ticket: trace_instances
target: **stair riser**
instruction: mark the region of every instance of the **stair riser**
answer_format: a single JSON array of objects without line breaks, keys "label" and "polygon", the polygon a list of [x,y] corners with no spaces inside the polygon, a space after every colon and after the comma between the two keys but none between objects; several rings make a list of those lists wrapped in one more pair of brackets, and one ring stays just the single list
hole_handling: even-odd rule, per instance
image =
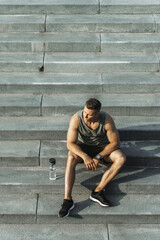
[{"label": "stair riser", "polygon": [[[13,131],[6,131],[1,130],[0,133],[0,140],[65,140],[67,132],[65,131],[52,131],[54,130],[42,131],[38,130],[36,131],[32,130],[20,131],[17,130]],[[132,141],[139,140],[160,140],[160,132],[159,130],[155,131],[147,131],[147,128],[146,131],[136,130],[135,131],[131,130],[125,131],[127,130],[119,130],[120,134],[120,139],[123,141],[134,140]]]},{"label": "stair riser", "polygon": [[59,43],[49,42],[51,43],[40,42],[36,43],[28,42],[22,43],[24,42],[1,43],[0,41],[0,52],[45,52],[43,51],[48,52],[100,52],[100,47],[101,49],[100,43],[86,43],[86,44],[82,42],[82,43]]},{"label": "stair riser", "polygon": [[[97,73],[104,72],[102,73],[121,72],[158,72],[159,70],[159,63],[112,63],[99,63],[95,64],[87,63],[66,63],[49,63],[45,62],[45,72],[62,73]],[[13,68],[14,71],[20,71],[20,69]],[[6,71],[10,71],[10,69],[6,67]]]}]

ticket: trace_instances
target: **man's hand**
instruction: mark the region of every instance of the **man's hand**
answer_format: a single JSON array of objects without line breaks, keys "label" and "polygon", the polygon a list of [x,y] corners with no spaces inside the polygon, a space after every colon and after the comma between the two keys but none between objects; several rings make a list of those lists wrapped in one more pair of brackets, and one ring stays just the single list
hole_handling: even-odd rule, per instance
[{"label": "man's hand", "polygon": [[92,158],[90,156],[86,155],[83,159],[85,164],[87,168],[87,169],[92,170],[96,170],[96,165]]},{"label": "man's hand", "polygon": [[94,164],[95,162],[96,170],[100,161],[95,158],[93,158]]}]

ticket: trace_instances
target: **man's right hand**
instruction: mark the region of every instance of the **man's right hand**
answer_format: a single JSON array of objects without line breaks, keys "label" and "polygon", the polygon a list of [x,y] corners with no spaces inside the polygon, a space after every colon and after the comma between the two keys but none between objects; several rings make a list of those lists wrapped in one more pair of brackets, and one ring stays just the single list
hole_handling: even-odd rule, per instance
[{"label": "man's right hand", "polygon": [[92,170],[96,170],[97,169],[96,165],[93,160],[90,156],[86,155],[83,159],[84,162],[87,168],[87,169]]}]

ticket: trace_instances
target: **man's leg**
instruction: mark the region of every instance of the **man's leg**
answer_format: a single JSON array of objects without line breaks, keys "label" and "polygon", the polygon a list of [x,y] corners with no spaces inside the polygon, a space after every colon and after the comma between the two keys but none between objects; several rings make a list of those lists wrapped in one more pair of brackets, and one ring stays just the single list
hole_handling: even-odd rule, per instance
[{"label": "man's leg", "polygon": [[107,162],[111,162],[113,163],[109,169],[104,173],[101,180],[99,184],[95,189],[94,191],[97,192],[99,192],[106,187],[106,186],[117,174],[124,164],[126,160],[126,158],[125,154],[123,154],[121,150],[117,149],[119,150],[116,150],[109,155],[110,156],[103,159]]},{"label": "man's leg", "polygon": [[68,157],[66,166],[65,175],[65,194],[64,199],[71,199],[73,185],[75,180],[75,169],[77,164],[79,163],[83,163],[83,160],[78,156],[70,151],[69,150]]},{"label": "man's leg", "polygon": [[78,163],[82,163],[83,162],[81,158],[80,158],[76,155],[69,151],[68,156],[65,173],[65,194],[63,202],[62,207],[59,212],[58,216],[61,217],[67,217],[72,209],[74,208],[74,203],[71,196],[72,192],[72,188],[75,180],[75,168]]}]

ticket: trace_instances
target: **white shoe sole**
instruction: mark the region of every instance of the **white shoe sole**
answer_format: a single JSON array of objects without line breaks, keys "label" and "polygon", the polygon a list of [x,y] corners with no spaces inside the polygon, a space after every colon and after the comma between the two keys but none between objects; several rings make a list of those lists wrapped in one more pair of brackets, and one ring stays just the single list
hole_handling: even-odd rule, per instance
[{"label": "white shoe sole", "polygon": [[102,204],[99,200],[94,198],[91,196],[90,195],[90,200],[91,200],[100,204],[101,206],[106,207],[110,207],[110,205]]},{"label": "white shoe sole", "polygon": [[74,203],[71,208],[69,210],[67,214],[68,215],[63,216],[65,217],[60,217],[58,213],[58,215],[60,218],[64,218],[69,216],[70,212],[74,207]]}]

